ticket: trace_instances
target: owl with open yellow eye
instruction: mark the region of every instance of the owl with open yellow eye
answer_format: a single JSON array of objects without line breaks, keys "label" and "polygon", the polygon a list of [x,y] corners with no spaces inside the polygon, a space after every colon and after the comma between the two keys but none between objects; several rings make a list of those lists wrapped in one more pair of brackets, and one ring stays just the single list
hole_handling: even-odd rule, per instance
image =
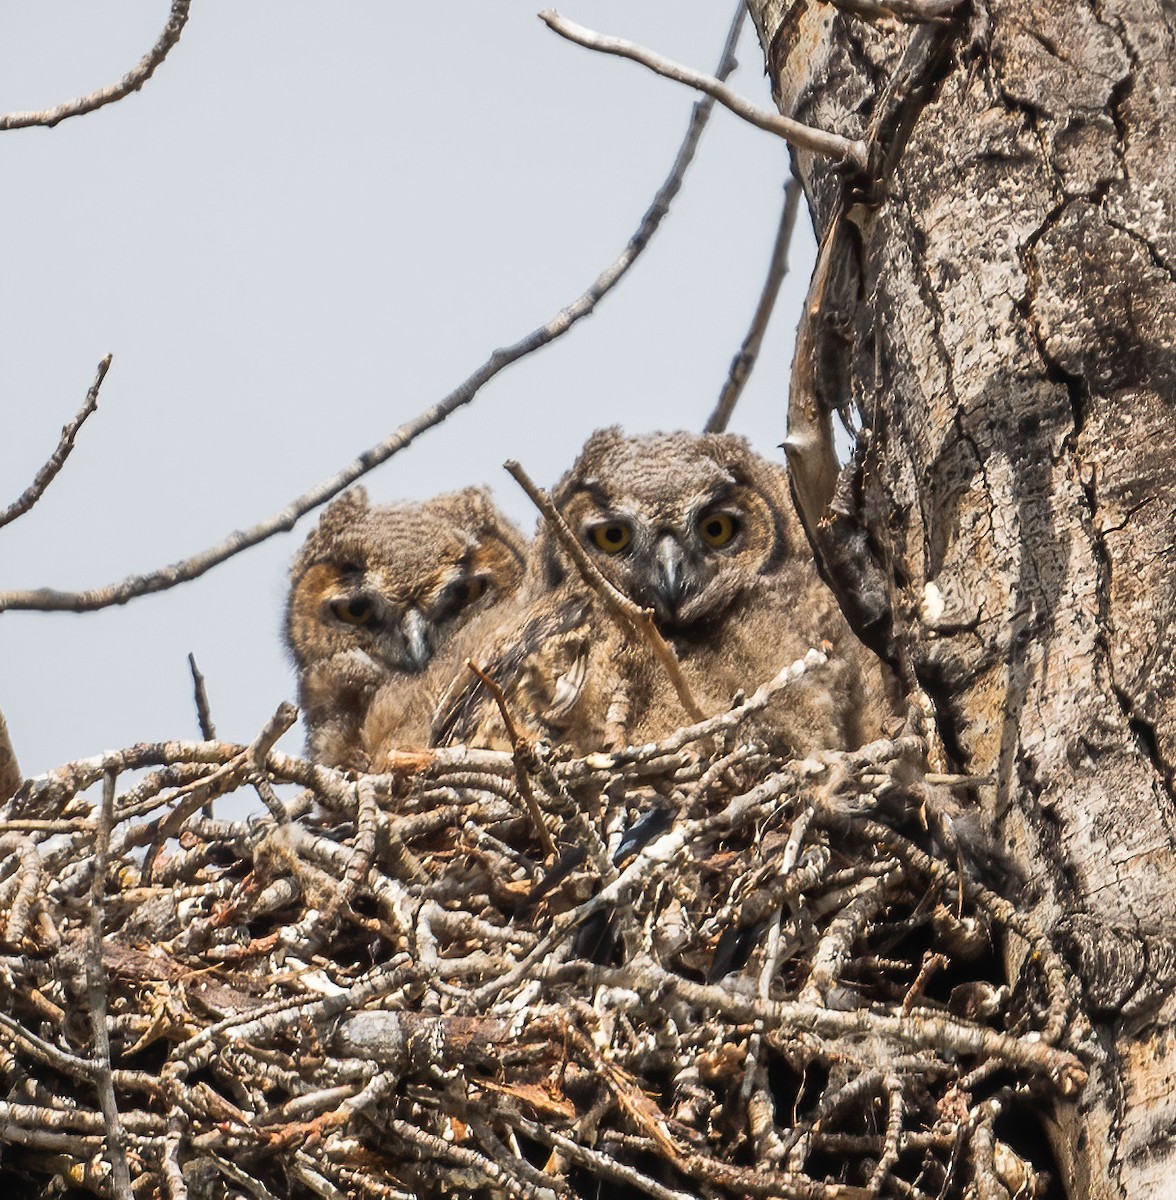
[{"label": "owl with open yellow eye", "polygon": [[402,699],[407,710],[420,711],[419,729],[402,728],[399,737],[425,742],[431,705],[422,690],[430,665],[456,635],[514,594],[523,578],[526,547],[522,534],[496,509],[485,488],[469,488],[424,501],[372,507],[363,488],[354,488],[328,507],[292,564],[286,618],[286,642],[298,672],[299,700],[308,733],[308,754],[322,764],[363,770],[371,764],[363,730],[374,697],[383,690]]},{"label": "owl with open yellow eye", "polygon": [[[858,641],[820,578],[791,503],[785,472],[752,451],[744,439],[726,434],[662,433],[631,437],[612,427],[595,433],[551,494],[557,507],[602,574],[626,596],[653,613],[657,627],[674,648],[690,690],[706,715],[725,711],[738,691],[750,692],[816,645],[830,646],[830,663],[779,694],[760,721],[760,733],[795,752],[854,747],[877,732],[892,703],[888,678],[879,660]],[[529,732],[586,752],[659,739],[689,721],[670,682],[644,644],[635,643],[620,630],[547,529],[542,528],[533,543],[525,595],[487,655],[486,667]],[[502,729],[483,689],[466,679],[457,681],[439,707],[434,729],[435,740],[494,744]]]}]

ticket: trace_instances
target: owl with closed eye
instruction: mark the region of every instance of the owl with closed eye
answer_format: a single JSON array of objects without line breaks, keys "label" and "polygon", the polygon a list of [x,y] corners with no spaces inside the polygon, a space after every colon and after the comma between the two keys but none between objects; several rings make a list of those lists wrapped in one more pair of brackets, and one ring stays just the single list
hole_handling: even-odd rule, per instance
[{"label": "owl with closed eye", "polygon": [[362,730],[374,696],[382,690],[405,695],[418,691],[434,658],[459,632],[514,594],[523,578],[526,548],[522,535],[497,509],[484,488],[469,488],[424,501],[372,507],[363,488],[353,488],[328,507],[291,566],[285,640],[298,672],[299,699],[308,733],[308,754],[322,764],[364,770],[370,765]]},{"label": "owl with closed eye", "polygon": [[[749,693],[814,646],[830,644],[830,663],[779,694],[762,718],[759,733],[794,752],[853,747],[875,734],[892,701],[882,664],[856,639],[819,575],[792,506],[785,472],[752,451],[744,439],[729,434],[662,433],[631,437],[612,427],[593,434],[551,497],[603,575],[625,595],[654,614],[657,627],[674,648],[691,691],[706,715],[724,711],[738,691]],[[585,752],[659,739],[689,721],[670,682],[643,644],[635,644],[616,625],[545,527],[533,542],[525,601],[513,628],[495,649],[489,669],[532,732]],[[466,682],[442,704],[435,736],[440,740],[490,742],[494,716],[476,687]]]}]

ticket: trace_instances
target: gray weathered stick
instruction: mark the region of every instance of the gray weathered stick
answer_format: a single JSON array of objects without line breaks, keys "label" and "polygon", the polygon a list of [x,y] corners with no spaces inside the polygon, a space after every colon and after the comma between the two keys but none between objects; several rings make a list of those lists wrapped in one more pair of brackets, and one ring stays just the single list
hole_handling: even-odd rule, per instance
[{"label": "gray weathered stick", "polygon": [[124,1134],[117,1106],[113,1081],[107,1014],[106,973],[102,960],[102,940],[106,882],[111,834],[114,822],[115,772],[109,771],[104,781],[90,892],[90,933],[86,958],[86,986],[94,1043],[95,1084],[104,1119],[106,1145],[112,1168],[111,1185],[117,1200],[131,1200],[132,1194]]},{"label": "gray weathered stick", "polygon": [[0,131],[34,126],[53,127],[65,119],[91,112],[121,99],[142,87],[166,57],[179,38],[188,18],[191,0],[173,0],[167,22],[157,42],[132,70],[116,83],[50,109],[35,111],[19,111],[0,116]]},{"label": "gray weathered stick", "polygon": [[865,170],[869,160],[867,143],[814,128],[754,105],[715,77],[675,62],[637,44],[620,38],[603,35],[568,20],[553,10],[545,10],[538,15],[554,32],[589,49],[630,59],[665,77],[704,92],[729,110],[755,126],[782,138],[792,145]]},{"label": "gray weathered stick", "polygon": [[39,500],[63,466],[73,449],[76,435],[89,416],[96,410],[100,389],[112,361],[112,355],[108,354],[99,363],[95,379],[88,391],[82,406],[72,420],[64,426],[56,449],[37,473],[32,483],[19,497],[0,513],[0,529],[25,513]]}]

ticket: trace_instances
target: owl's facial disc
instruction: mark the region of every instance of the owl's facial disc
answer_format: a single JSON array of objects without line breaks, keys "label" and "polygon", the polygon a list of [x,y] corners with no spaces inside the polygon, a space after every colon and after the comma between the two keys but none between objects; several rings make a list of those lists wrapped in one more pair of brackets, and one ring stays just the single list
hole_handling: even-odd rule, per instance
[{"label": "owl's facial disc", "polygon": [[666,629],[684,630],[708,618],[722,588],[718,580],[726,574],[722,560],[740,548],[743,519],[737,508],[727,503],[720,505],[713,502],[698,506],[668,527],[663,526],[648,539],[637,538],[647,548],[632,565],[634,598],[653,607],[659,624]]},{"label": "owl's facial disc", "polygon": [[400,664],[405,671],[418,672],[423,670],[431,660],[438,646],[445,641],[454,622],[460,621],[464,612],[487,591],[489,584],[485,576],[458,567],[444,577],[445,581],[431,596],[427,593],[406,605],[397,626],[400,637]]},{"label": "owl's facial disc", "polygon": [[435,630],[429,618],[414,605],[402,605],[386,597],[378,587],[369,587],[361,579],[358,584],[330,598],[326,604],[326,613],[333,626],[347,630],[347,634],[365,653],[395,670],[417,673],[427,665],[434,653]]}]

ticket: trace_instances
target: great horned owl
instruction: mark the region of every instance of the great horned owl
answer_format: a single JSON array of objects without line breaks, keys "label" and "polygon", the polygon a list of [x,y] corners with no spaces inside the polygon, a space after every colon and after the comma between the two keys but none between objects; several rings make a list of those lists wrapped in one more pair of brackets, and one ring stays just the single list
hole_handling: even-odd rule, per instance
[{"label": "great horned owl", "polygon": [[360,733],[373,697],[379,688],[412,690],[439,649],[461,629],[515,592],[523,576],[526,548],[522,534],[498,512],[485,489],[469,488],[419,503],[411,502],[372,507],[363,488],[352,489],[328,507],[292,564],[285,637],[298,672],[299,698],[308,732],[308,754],[324,764],[365,770],[370,762]]},{"label": "great horned owl", "polygon": [[[674,648],[694,697],[707,715],[725,710],[738,690],[751,691],[816,644],[831,643],[830,665],[780,694],[764,715],[760,731],[797,751],[854,747],[876,730],[889,705],[882,666],[856,639],[818,574],[791,504],[785,472],[753,452],[743,439],[732,435],[677,433],[627,437],[613,427],[594,434],[553,492],[553,501],[606,578],[636,603],[653,611],[657,626]],[[488,666],[531,731],[568,743],[581,752],[657,739],[688,722],[672,686],[645,646],[627,639],[563,554],[553,533],[543,528],[534,542],[525,609],[496,646]],[[435,734],[441,740],[493,742],[494,714],[476,688],[463,682],[443,704]]]}]

